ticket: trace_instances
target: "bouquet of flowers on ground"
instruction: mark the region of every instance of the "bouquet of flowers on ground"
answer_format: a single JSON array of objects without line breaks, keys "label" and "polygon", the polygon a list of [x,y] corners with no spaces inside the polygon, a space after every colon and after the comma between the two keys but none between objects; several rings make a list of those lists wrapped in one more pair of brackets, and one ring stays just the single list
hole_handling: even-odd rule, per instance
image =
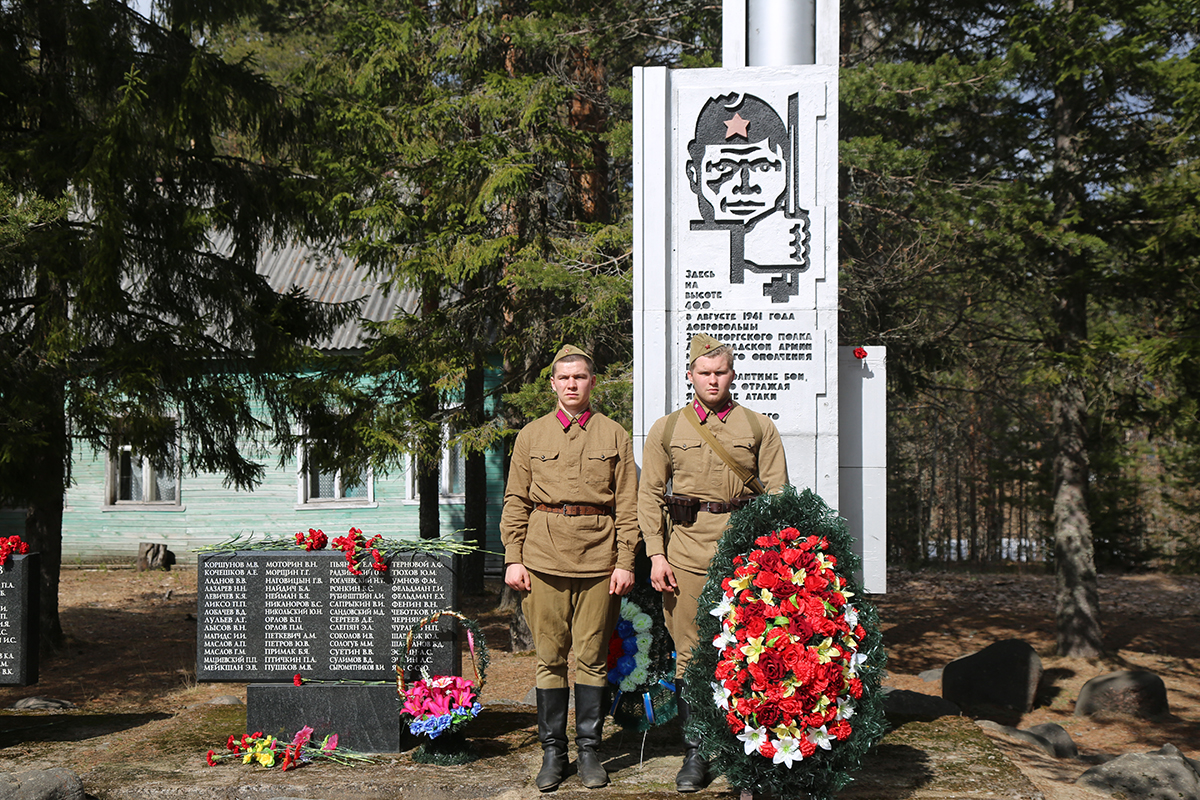
[{"label": "bouquet of flowers on ground", "polygon": [[209,749],[206,755],[207,765],[214,766],[221,761],[239,759],[244,764],[256,764],[270,768],[278,764],[283,772],[305,764],[323,760],[347,765],[358,763],[376,763],[376,759],[338,746],[338,733],[328,734],[318,746],[312,743],[313,728],[305,726],[293,736],[291,743],[281,748],[282,741],[272,736],[257,732],[240,736],[230,735],[226,742],[226,751],[221,753]]},{"label": "bouquet of flowers on ground", "polygon": [[433,678],[427,676],[408,685],[404,693],[401,713],[410,718],[409,731],[415,735],[424,735],[433,740],[447,731],[452,732],[459,730],[482,711],[474,681],[457,676],[441,676]]},{"label": "bouquet of flowers on ground", "polygon": [[[467,763],[476,757],[463,736],[463,728],[483,710],[478,695],[485,682],[489,658],[484,638],[477,624],[458,612],[440,611],[422,620],[409,631],[404,651],[396,667],[398,695],[401,703],[400,714],[407,722],[410,734],[429,737],[414,753],[414,760],[424,763],[447,764]],[[475,674],[474,680],[458,676],[431,676],[423,669],[421,679],[406,684],[405,677],[416,633],[427,624],[435,623],[443,617],[456,618],[466,632],[467,644]]]},{"label": "bouquet of flowers on ground", "polygon": [[616,721],[626,727],[642,731],[671,720],[676,714],[673,679],[675,667],[673,646],[664,626],[660,597],[648,584],[640,583],[621,601],[619,619],[610,642],[608,660],[608,681],[615,689],[611,712]]},{"label": "bouquet of flowers on ground", "polygon": [[781,494],[761,498],[734,515],[713,560],[699,606],[707,613],[701,623],[699,643],[688,666],[687,689],[703,749],[734,787],[759,793],[827,799],[850,780],[849,772],[859,767],[863,755],[882,735],[884,727],[879,689],[885,658],[874,608],[861,600],[853,578],[856,561],[845,523],[809,490],[799,495],[789,487]]}]

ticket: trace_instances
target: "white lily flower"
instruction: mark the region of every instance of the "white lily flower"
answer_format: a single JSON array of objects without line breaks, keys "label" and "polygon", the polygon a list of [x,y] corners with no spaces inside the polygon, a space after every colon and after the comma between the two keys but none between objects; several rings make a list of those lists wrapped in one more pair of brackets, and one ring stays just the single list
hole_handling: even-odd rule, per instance
[{"label": "white lily flower", "polygon": [[775,746],[775,754],[772,760],[774,765],[783,764],[790,769],[794,762],[803,760],[803,756],[800,750],[798,741],[790,737],[785,737],[778,740]]},{"label": "white lily flower", "polygon": [[807,738],[814,744],[823,749],[827,750],[831,750],[832,739],[827,730],[826,725],[818,729],[810,729],[808,733]]},{"label": "white lily flower", "polygon": [[737,640],[736,636],[728,630],[723,630],[718,636],[714,637],[713,646],[720,650],[730,646],[736,644]]},{"label": "white lily flower", "polygon": [[849,698],[839,697],[837,703],[838,706],[836,714],[836,719],[841,720],[848,719],[854,715],[855,711],[854,704]]},{"label": "white lily flower", "polygon": [[851,605],[846,605],[843,611],[844,617],[849,627],[853,629],[858,625],[858,611]]},{"label": "white lily flower", "polygon": [[713,698],[715,703],[722,711],[729,711],[729,701],[732,695],[730,691],[722,685],[715,683],[711,683],[713,690]]},{"label": "white lily flower", "polygon": [[744,743],[745,754],[749,755],[757,751],[760,746],[767,738],[767,732],[765,727],[752,728],[748,724],[742,734],[738,734],[737,738]]},{"label": "white lily flower", "polygon": [[719,618],[723,617],[732,611],[732,600],[730,596],[726,595],[722,599],[709,613],[713,616]]}]

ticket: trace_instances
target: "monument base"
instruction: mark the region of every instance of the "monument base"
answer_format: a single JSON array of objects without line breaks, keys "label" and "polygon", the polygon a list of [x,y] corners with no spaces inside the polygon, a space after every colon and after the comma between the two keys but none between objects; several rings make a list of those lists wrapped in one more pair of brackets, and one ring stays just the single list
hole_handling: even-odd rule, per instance
[{"label": "monument base", "polygon": [[400,719],[400,707],[395,685],[309,684],[298,686],[287,684],[250,684],[247,688],[247,733],[259,731],[289,742],[297,731],[307,725],[313,729],[312,742],[317,745],[329,734],[338,733],[338,746],[366,753],[395,753],[416,743]]}]

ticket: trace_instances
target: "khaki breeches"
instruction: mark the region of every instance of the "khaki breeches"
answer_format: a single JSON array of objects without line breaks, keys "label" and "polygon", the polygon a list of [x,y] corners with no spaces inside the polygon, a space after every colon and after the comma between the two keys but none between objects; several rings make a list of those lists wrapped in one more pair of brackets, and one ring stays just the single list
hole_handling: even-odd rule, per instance
[{"label": "khaki breeches", "polygon": [[575,578],[551,575],[530,570],[531,590],[523,600],[522,608],[534,639],[537,661],[535,685],[540,689],[568,688],[568,654],[573,648],[576,661],[576,683],[593,686],[607,686],[607,659],[609,643],[618,618],[620,598],[609,594],[610,576]]},{"label": "khaki breeches", "polygon": [[692,653],[698,641],[698,630],[696,622],[696,616],[698,608],[698,597],[705,585],[707,576],[676,568],[672,570],[678,587],[675,591],[663,593],[663,606],[666,626],[676,646],[676,678],[682,678]]}]

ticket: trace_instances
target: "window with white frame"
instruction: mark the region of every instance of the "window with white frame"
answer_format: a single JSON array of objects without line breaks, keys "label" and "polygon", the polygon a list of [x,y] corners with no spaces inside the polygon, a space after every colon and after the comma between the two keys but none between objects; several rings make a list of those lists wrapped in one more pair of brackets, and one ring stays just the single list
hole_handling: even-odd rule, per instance
[{"label": "window with white frame", "polygon": [[[439,488],[440,502],[449,503],[462,502],[465,498],[465,484],[466,458],[460,444],[449,444],[442,448],[439,476],[440,484]],[[416,459],[409,455],[406,460],[407,488],[407,499],[415,501],[420,499],[418,488]]]},{"label": "window with white frame", "polygon": [[314,464],[310,464],[302,451],[299,461],[298,482],[298,504],[304,506],[319,506],[328,508],[331,504],[350,505],[369,505],[374,503],[374,491],[372,471],[368,468],[355,477],[345,474],[339,469],[327,469]]},{"label": "window with white frame", "polygon": [[167,455],[160,457],[147,457],[129,444],[119,444],[114,449],[110,462],[106,504],[112,506],[146,506],[177,507],[180,503],[180,468],[177,443],[172,445]]}]

